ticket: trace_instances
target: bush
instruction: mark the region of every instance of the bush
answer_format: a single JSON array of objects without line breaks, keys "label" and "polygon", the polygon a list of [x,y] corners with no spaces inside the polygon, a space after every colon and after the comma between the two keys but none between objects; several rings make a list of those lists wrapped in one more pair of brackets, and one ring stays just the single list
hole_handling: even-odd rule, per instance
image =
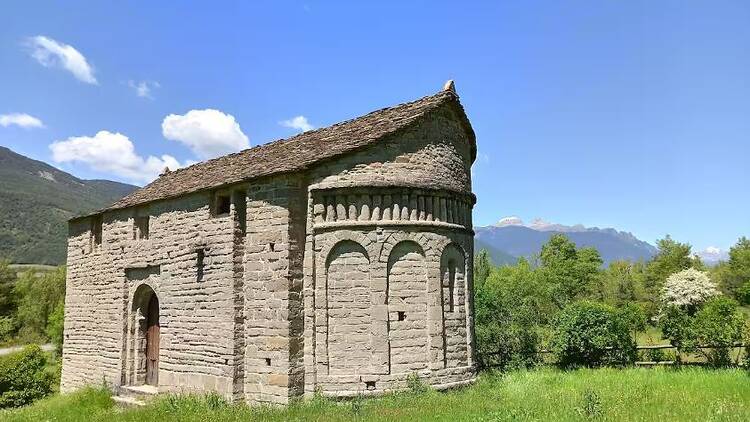
[{"label": "bush", "polygon": [[542,321],[537,286],[531,267],[525,260],[514,266],[508,266],[494,270],[481,288],[477,289],[475,295],[475,330],[477,342],[477,358],[480,367],[492,367],[502,369],[529,367],[535,365],[538,360],[539,339],[538,328]]},{"label": "bush", "polygon": [[17,328],[17,324],[14,318],[10,316],[0,317],[0,343],[6,342],[10,340],[15,333]]},{"label": "bush", "polygon": [[630,333],[631,327],[626,316],[612,307],[604,304],[586,301],[580,301],[566,306],[556,319],[551,347],[557,359],[559,365],[566,367],[574,367],[578,366],[595,367],[607,365],[624,365],[634,362],[636,355],[636,345]]},{"label": "bush", "polygon": [[693,320],[688,314],[686,310],[677,306],[669,306],[663,310],[659,318],[659,325],[662,331],[664,338],[668,339],[673,346],[677,349],[678,358],[681,353],[696,351],[697,341]]},{"label": "bush", "polygon": [[61,356],[63,343],[64,313],[64,303],[60,301],[53,311],[49,316],[46,331],[48,337],[55,346],[58,356]]},{"label": "bush", "polygon": [[700,345],[712,347],[712,349],[701,350],[710,366],[724,367],[732,365],[730,352],[736,343],[742,341],[745,324],[745,316],[739,311],[737,303],[733,300],[725,297],[718,297],[706,303],[695,317],[695,329],[697,341]]},{"label": "bush", "polygon": [[37,274],[31,271],[24,272],[16,284],[14,290],[18,298],[17,319],[21,328],[18,335],[28,341],[32,340],[43,341],[47,340],[47,328],[50,316],[60,304],[64,303],[66,274],[64,267],[59,267],[54,271],[46,272],[42,274]]},{"label": "bush", "polygon": [[671,351],[666,351],[662,349],[647,349],[640,352],[640,360],[648,362],[675,362],[676,358],[675,354]]},{"label": "bush", "polygon": [[53,385],[53,375],[45,370],[46,358],[42,350],[37,345],[26,347],[23,351],[0,358],[0,408],[17,407],[25,405],[51,394]]},{"label": "bush", "polygon": [[750,280],[748,280],[737,289],[736,295],[739,302],[744,305],[750,305]]}]

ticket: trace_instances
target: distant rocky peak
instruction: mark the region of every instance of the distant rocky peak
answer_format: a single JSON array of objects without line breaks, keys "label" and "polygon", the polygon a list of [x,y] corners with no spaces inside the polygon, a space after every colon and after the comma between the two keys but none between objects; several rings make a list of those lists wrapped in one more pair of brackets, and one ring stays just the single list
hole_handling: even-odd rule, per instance
[{"label": "distant rocky peak", "polygon": [[524,226],[523,220],[518,217],[514,216],[507,216],[509,217],[504,217],[500,219],[497,223],[494,224],[495,227],[518,226]]}]

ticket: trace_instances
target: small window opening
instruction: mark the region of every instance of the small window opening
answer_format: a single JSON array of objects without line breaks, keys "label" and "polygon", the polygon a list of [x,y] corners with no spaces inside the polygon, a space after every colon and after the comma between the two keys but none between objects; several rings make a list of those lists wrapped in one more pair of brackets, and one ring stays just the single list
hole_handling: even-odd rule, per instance
[{"label": "small window opening", "polygon": [[95,245],[100,245],[102,241],[102,229],[103,223],[101,214],[96,216],[92,217],[91,222],[91,236]]},{"label": "small window opening", "polygon": [[205,253],[204,249],[198,249],[197,252],[196,267],[197,265],[197,281],[202,281],[204,276],[204,263]]},{"label": "small window opening", "polygon": [[275,251],[275,243],[270,241],[269,246],[270,251]]},{"label": "small window opening", "polygon": [[365,383],[367,391],[368,390],[375,390],[376,388],[376,382],[374,381],[366,381]]},{"label": "small window opening", "polygon": [[404,321],[406,318],[406,313],[403,311],[398,311],[397,316],[398,321]]},{"label": "small window opening", "polygon": [[231,202],[231,197],[227,194],[216,194],[214,201],[214,216],[224,216],[230,214]]},{"label": "small window opening", "polygon": [[265,358],[265,362],[267,366],[271,366],[271,362],[272,363],[270,358]]},{"label": "small window opening", "polygon": [[138,240],[149,239],[149,216],[134,217],[134,228],[133,239]]}]

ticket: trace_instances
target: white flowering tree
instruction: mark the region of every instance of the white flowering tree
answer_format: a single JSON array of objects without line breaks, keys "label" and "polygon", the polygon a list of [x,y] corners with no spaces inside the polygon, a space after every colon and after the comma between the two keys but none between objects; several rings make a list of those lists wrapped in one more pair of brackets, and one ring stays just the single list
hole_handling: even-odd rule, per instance
[{"label": "white flowering tree", "polygon": [[690,268],[673,274],[668,277],[662,291],[661,299],[665,306],[676,306],[685,309],[689,314],[693,314],[700,306],[711,298],[720,294],[716,286],[710,279],[706,272],[700,271]]}]

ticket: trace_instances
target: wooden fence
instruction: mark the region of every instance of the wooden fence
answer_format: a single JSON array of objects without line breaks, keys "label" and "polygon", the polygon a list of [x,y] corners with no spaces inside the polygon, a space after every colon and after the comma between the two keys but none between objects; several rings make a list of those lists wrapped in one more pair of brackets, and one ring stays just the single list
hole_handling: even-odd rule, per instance
[{"label": "wooden fence", "polygon": [[[637,352],[652,350],[666,350],[673,349],[675,352],[675,356],[677,356],[677,348],[670,344],[662,344],[658,345],[637,345],[636,348]],[[647,366],[674,365],[678,362],[675,360],[670,360],[666,361],[636,361],[634,365],[641,366]],[[743,343],[735,343],[729,348],[733,350],[740,349],[737,353],[737,364],[741,366],[743,365],[739,358],[742,353],[742,348],[746,347],[747,345]],[[687,365],[703,365],[705,362],[695,361],[684,361],[680,364]],[[719,348],[712,346],[697,346],[697,348],[702,350]],[[551,350],[542,349],[537,352],[540,354],[552,354]],[[488,355],[493,356],[502,355],[501,351],[494,353],[489,353]],[[489,365],[491,368],[499,365]],[[611,350],[611,347],[606,348]]]}]

